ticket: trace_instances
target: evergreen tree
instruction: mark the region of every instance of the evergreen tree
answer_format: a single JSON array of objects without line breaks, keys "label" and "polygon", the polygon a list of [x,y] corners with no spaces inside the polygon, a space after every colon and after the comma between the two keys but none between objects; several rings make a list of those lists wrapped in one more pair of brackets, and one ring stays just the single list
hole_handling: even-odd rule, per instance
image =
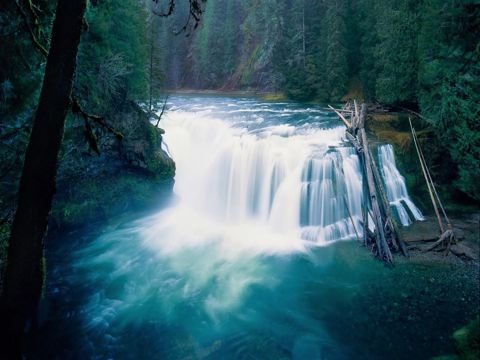
[{"label": "evergreen tree", "polygon": [[444,171],[444,175],[454,180],[457,188],[475,199],[480,199],[480,185],[478,181],[480,177],[480,124],[478,120],[480,113],[480,7],[460,1],[426,0],[422,10],[423,17],[419,40],[419,101],[422,112],[436,134],[438,147],[443,151],[436,154],[441,165],[451,170],[457,168],[456,172]]},{"label": "evergreen tree", "polygon": [[417,8],[418,0],[388,0],[376,2],[375,11],[377,19],[376,28],[378,40],[375,50],[375,67],[377,72],[375,93],[378,100],[388,104],[414,102],[417,88],[417,71],[418,67],[416,54],[417,50],[417,37],[418,29]]},{"label": "evergreen tree", "polygon": [[349,77],[347,39],[347,32],[346,19],[348,12],[348,2],[345,0],[327,0],[327,6],[323,24],[323,28],[325,39],[325,51],[324,68],[322,90],[325,95],[323,97],[328,100],[339,100],[347,92]]}]

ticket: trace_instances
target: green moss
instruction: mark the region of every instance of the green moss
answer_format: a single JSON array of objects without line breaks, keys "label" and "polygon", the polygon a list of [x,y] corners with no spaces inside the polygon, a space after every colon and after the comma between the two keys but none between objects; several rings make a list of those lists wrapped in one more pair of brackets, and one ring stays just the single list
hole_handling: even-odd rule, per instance
[{"label": "green moss", "polygon": [[158,171],[165,172],[154,176],[133,172],[125,172],[106,178],[87,179],[75,185],[75,191],[57,196],[52,213],[52,223],[59,227],[78,227],[109,218],[125,211],[156,206],[163,197],[169,193],[171,185],[168,181],[174,168],[173,160],[168,166],[158,158],[157,163],[152,165],[151,171],[156,166]]},{"label": "green moss", "polygon": [[79,203],[75,202],[66,202],[61,212],[58,220],[62,223],[66,225],[74,225],[80,223],[85,219],[90,219],[95,212],[95,204],[90,201],[83,201]]},{"label": "green moss", "polygon": [[434,360],[475,360],[480,358],[480,318],[478,315],[477,318],[465,326],[461,328],[454,332],[453,337],[455,341],[458,354],[456,355],[447,355],[436,357],[435,356]]},{"label": "green moss", "polygon": [[281,101],[285,101],[287,98],[284,93],[280,92],[281,93],[269,93],[262,96],[262,99],[266,101],[272,101],[270,102]]},{"label": "green moss", "polygon": [[148,140],[149,144],[153,147],[157,145],[159,141],[160,134],[158,129],[154,126],[153,125],[148,127],[147,126],[148,136]]},{"label": "green moss", "polygon": [[460,359],[465,360],[472,360],[480,358],[480,318],[478,315],[477,318],[464,327],[456,331],[453,335],[457,345],[457,349],[460,354]]},{"label": "green moss", "polygon": [[147,162],[147,167],[150,172],[158,179],[166,179],[173,178],[175,171],[175,164],[170,158],[163,156],[163,154],[158,151],[155,155],[150,158]]}]

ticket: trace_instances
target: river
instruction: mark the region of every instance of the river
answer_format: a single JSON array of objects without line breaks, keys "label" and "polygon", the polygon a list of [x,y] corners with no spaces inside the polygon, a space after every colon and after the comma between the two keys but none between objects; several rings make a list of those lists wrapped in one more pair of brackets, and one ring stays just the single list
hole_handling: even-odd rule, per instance
[{"label": "river", "polygon": [[[176,95],[170,97],[167,112],[160,124],[166,131],[163,145],[176,162],[175,195],[170,203],[152,214],[118,218],[103,227],[64,235],[48,248],[48,281],[41,315],[44,326],[31,347],[38,358],[53,358],[135,359],[421,359],[454,351],[450,334],[472,316],[474,296],[449,278],[462,270],[401,261],[392,269],[386,267],[358,243],[355,230],[362,235],[361,213],[362,187],[358,158],[344,139],[344,128],[335,116],[316,105],[264,102],[253,98],[212,96]],[[400,223],[406,226],[423,218],[422,212],[409,197],[404,180],[396,166],[392,147],[385,144],[376,151],[388,197]],[[464,301],[468,310],[455,305]]]}]

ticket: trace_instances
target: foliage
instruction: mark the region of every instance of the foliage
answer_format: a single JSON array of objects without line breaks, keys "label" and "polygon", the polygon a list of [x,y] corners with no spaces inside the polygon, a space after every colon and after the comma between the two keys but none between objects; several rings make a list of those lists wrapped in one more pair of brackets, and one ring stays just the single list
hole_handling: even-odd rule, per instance
[{"label": "foliage", "polygon": [[443,165],[448,171],[457,188],[475,199],[480,200],[480,146],[480,125],[479,120],[480,110],[480,6],[457,1],[426,0],[423,5],[423,19],[419,39],[419,83],[418,102],[428,124],[434,129],[442,155]]},{"label": "foliage", "polygon": [[146,68],[148,52],[146,13],[145,7],[138,1],[122,0],[118,1],[110,0],[100,1],[95,7],[89,7],[86,18],[88,25],[88,31],[83,34],[79,51],[77,71],[74,91],[76,95],[90,112],[96,112],[103,115],[113,108],[115,108],[115,104],[127,100],[146,100],[148,87]]}]

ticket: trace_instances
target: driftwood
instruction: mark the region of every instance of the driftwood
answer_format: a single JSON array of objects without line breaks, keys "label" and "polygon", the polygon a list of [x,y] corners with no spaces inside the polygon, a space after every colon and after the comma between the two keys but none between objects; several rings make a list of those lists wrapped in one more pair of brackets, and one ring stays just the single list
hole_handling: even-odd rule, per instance
[{"label": "driftwood", "polygon": [[[367,247],[372,249],[378,257],[387,263],[393,263],[393,259],[392,250],[401,250],[403,254],[407,256],[407,248],[401,238],[397,223],[395,221],[390,207],[379,171],[371,154],[365,129],[366,112],[367,110],[365,103],[359,107],[355,99],[353,102],[349,102],[341,109],[336,109],[329,105],[329,109],[334,111],[347,128],[346,137],[354,147],[360,160],[362,172],[364,194],[362,208],[363,243]],[[371,219],[375,226],[375,230],[373,234],[369,231],[368,224]],[[361,238],[360,237],[355,228],[357,238]],[[350,213],[349,215],[353,224],[353,219]],[[350,114],[350,121],[346,118]],[[348,205],[345,201],[348,210]]]},{"label": "driftwood", "polygon": [[429,194],[431,199],[440,229],[440,233],[443,234],[444,232],[443,224],[442,223],[439,212],[430,182],[423,162],[420,155],[419,144],[418,145],[416,134],[411,122],[411,119],[409,118],[410,125],[414,142],[418,157],[419,157],[421,167],[428,189]]},{"label": "driftwood", "polygon": [[[359,130],[360,138],[362,146],[364,149],[364,154],[366,175],[366,179],[369,191],[370,202],[373,213],[373,219],[375,226],[375,239],[377,246],[378,255],[388,263],[390,263],[394,260],[386,240],[384,229],[384,224],[380,210],[380,204],[379,206],[377,191],[375,185],[372,164],[373,159],[371,159],[368,149],[368,142],[364,125]],[[362,107],[360,118],[365,118],[366,114],[366,109],[364,104]]]},{"label": "driftwood", "polygon": [[[386,225],[386,231],[388,230],[393,247],[394,247],[397,251],[399,247],[403,254],[403,255],[408,256],[407,249],[403,240],[401,237],[401,233],[398,224],[393,215],[391,210],[390,203],[388,200],[381,178],[379,170],[374,161],[372,161],[372,167],[374,175],[375,180],[382,200],[384,215],[386,218],[385,227]],[[372,158],[371,152],[370,157]]]},{"label": "driftwood", "polygon": [[[423,152],[420,147],[417,135],[410,118],[409,117],[409,122],[415,146],[421,167],[427,186],[428,190],[437,219],[440,231],[440,237],[430,246],[425,251],[430,251],[441,245],[443,245],[447,256],[451,250],[452,244],[456,244],[457,240],[453,231],[453,227],[448,217],[438,194],[434,183],[424,157]],[[439,207],[442,213],[447,226],[446,231],[444,225],[439,212]]]},{"label": "driftwood", "polygon": [[332,110],[337,114],[347,127],[347,128],[351,128],[351,126],[350,122],[347,121],[345,117],[341,114],[341,112],[335,109],[329,105],[329,108]]}]

